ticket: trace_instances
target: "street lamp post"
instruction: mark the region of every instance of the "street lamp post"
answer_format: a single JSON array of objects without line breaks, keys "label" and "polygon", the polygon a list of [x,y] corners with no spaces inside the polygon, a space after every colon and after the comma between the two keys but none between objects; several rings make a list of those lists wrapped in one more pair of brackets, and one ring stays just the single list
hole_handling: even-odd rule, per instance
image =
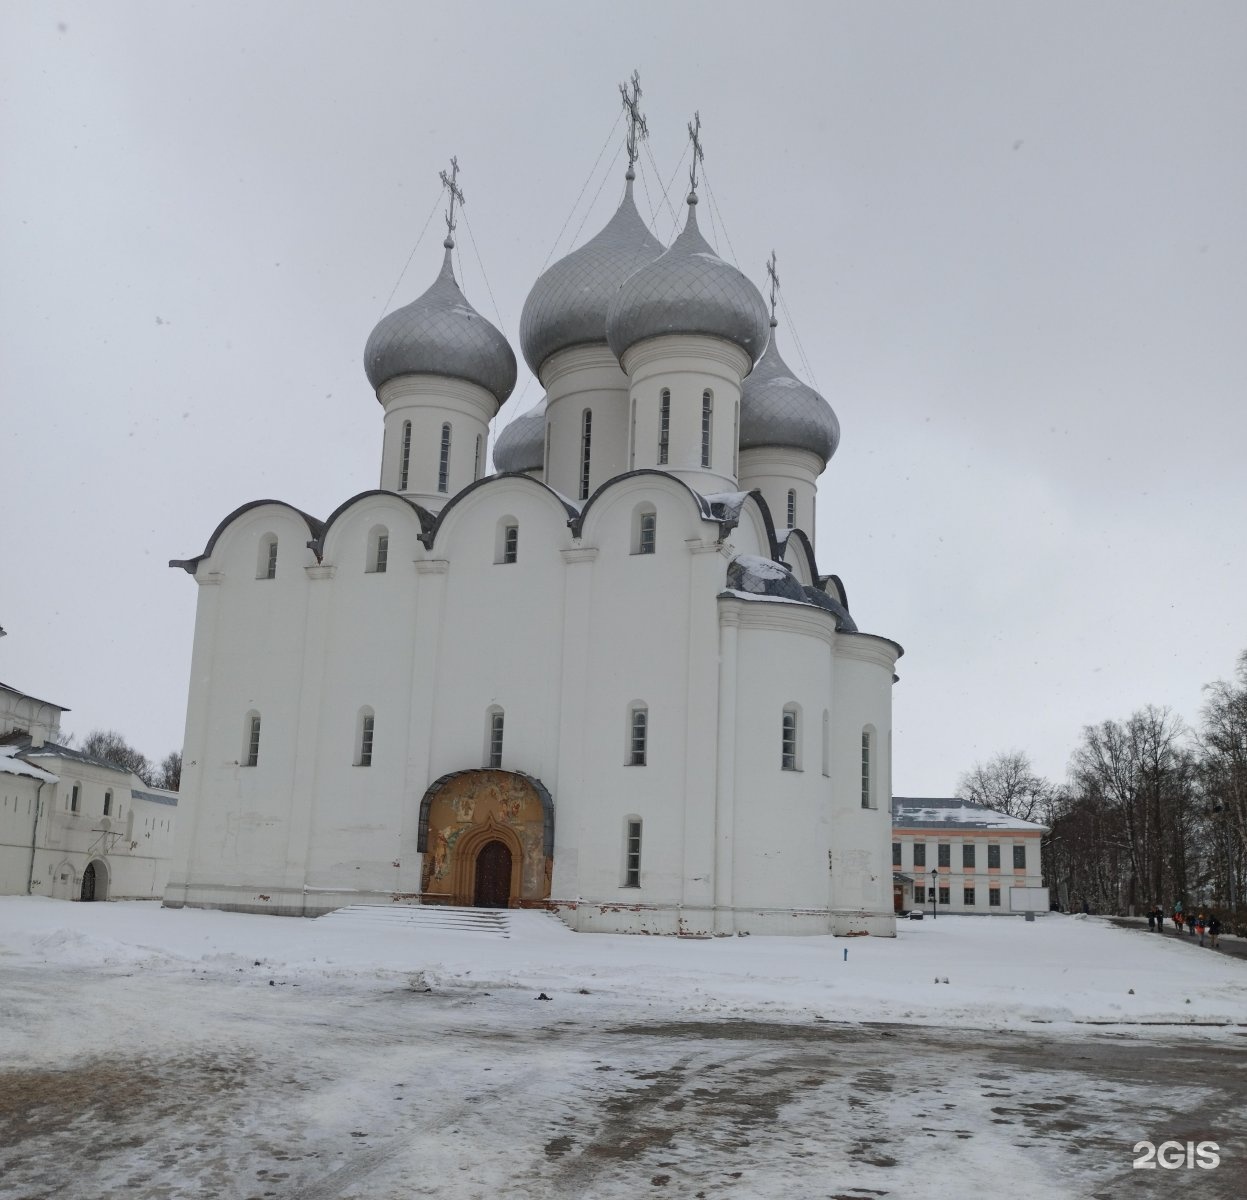
[{"label": "street lamp post", "polygon": [[938,868],[933,868],[931,872],[932,878],[932,887],[931,891],[933,915],[933,921],[937,916],[936,904],[938,873]]}]

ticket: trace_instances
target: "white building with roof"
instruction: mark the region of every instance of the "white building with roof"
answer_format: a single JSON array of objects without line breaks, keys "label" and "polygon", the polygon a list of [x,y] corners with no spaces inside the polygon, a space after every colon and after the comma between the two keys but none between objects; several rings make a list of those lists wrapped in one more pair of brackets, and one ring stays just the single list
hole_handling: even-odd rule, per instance
[{"label": "white building with roof", "polygon": [[783,364],[768,308],[753,282],[717,255],[698,230],[695,187],[682,233],[665,249],[636,212],[630,164],[619,210],[601,232],[539,277],[524,306],[519,341],[545,397],[502,431],[486,475],[489,426],[516,383],[516,360],[503,335],[470,306],[452,274],[453,188],[445,260],[431,288],[381,321],[366,342],[365,371],[383,411],[380,487],[351,497],[324,520],[272,499],[247,504],[224,519],[195,558],[176,561],[199,585],[181,791],[183,818],[166,904],[310,915],[355,902],[552,907],[580,931],[894,933],[888,854],[892,689],[899,645],[857,628],[839,578],[822,572],[812,552],[817,482],[841,436],[831,405]]},{"label": "white building with roof", "polygon": [[894,873],[894,907],[898,912],[913,906],[930,906],[934,900],[938,912],[996,915],[1022,911],[1010,904],[1010,888],[1040,888],[1043,884],[1041,853],[1043,835],[1050,831],[1043,825],[1006,815],[963,798],[892,798],[892,861]]},{"label": "white building with roof", "polygon": [[8,685],[0,684],[0,895],[33,894],[73,900],[161,899],[168,881],[178,794],[147,786],[133,773],[58,743],[61,715],[69,709],[34,697]]}]

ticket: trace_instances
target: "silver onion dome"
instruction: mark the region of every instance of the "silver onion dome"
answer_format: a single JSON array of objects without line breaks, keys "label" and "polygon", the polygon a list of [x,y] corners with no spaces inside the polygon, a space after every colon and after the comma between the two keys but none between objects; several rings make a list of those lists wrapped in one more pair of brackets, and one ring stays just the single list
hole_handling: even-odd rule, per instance
[{"label": "silver onion dome", "polygon": [[768,314],[760,293],[745,275],[719,257],[701,235],[696,222],[696,194],[690,193],[687,224],[668,250],[648,265],[631,275],[613,299],[607,314],[607,339],[614,354],[620,359],[628,349],[645,339],[668,334],[699,334],[721,338],[737,345],[749,355],[752,364],[766,345]]},{"label": "silver onion dome", "polygon": [[625,280],[639,268],[653,261],[664,249],[637,211],[633,196],[633,171],[629,169],[623,202],[606,226],[593,238],[542,273],[526,299],[520,321],[520,344],[524,358],[535,376],[549,356],[570,346],[606,342],[606,309]]},{"label": "silver onion dome", "polygon": [[501,432],[494,447],[493,458],[497,472],[523,472],[542,469],[544,464],[545,422],[546,401],[544,399],[528,412],[512,420]]},{"label": "silver onion dome", "polygon": [[797,379],[780,355],[776,344],[775,327],[772,322],[770,342],[765,352],[743,384],[741,392],[739,443],[741,450],[758,447],[787,447],[808,450],[818,455],[825,465],[834,454],[840,440],[840,426],[832,407],[817,391]]},{"label": "silver onion dome", "polygon": [[418,374],[440,375],[475,383],[489,391],[501,406],[513,390],[517,375],[516,357],[503,335],[470,306],[455,280],[451,263],[452,242],[447,238],[444,263],[433,285],[413,302],[384,316],[367,340],[364,357],[366,375],[375,390],[399,375]]}]

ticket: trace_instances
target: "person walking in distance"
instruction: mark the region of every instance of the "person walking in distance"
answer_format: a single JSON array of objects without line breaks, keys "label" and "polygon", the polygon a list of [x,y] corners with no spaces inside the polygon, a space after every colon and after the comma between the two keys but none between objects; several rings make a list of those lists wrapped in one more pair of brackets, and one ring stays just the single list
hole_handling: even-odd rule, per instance
[{"label": "person walking in distance", "polygon": [[1208,924],[1209,944],[1212,949],[1218,949],[1218,942],[1222,929],[1222,924],[1215,913],[1210,916]]},{"label": "person walking in distance", "polygon": [[1175,907],[1172,918],[1177,932],[1180,935],[1182,931],[1183,916],[1180,901]]},{"label": "person walking in distance", "polygon": [[1204,941],[1206,926],[1206,919],[1205,915],[1202,911],[1196,916],[1195,923],[1195,931],[1198,935],[1199,939],[1199,945],[1202,946],[1206,943]]},{"label": "person walking in distance", "polygon": [[1153,905],[1148,911],[1147,916],[1149,931],[1155,930],[1155,906]]}]

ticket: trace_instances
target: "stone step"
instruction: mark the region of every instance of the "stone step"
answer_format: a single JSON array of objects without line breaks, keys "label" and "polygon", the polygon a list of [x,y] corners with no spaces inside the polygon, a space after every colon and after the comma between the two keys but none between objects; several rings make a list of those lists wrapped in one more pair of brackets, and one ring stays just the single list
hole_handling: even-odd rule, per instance
[{"label": "stone step", "polygon": [[509,938],[518,930],[550,930],[552,921],[559,929],[567,930],[554,914],[544,912],[441,906],[355,904],[332,911],[317,919],[332,921],[335,925],[345,923],[360,927],[404,927],[415,931],[460,932],[505,939]]}]

